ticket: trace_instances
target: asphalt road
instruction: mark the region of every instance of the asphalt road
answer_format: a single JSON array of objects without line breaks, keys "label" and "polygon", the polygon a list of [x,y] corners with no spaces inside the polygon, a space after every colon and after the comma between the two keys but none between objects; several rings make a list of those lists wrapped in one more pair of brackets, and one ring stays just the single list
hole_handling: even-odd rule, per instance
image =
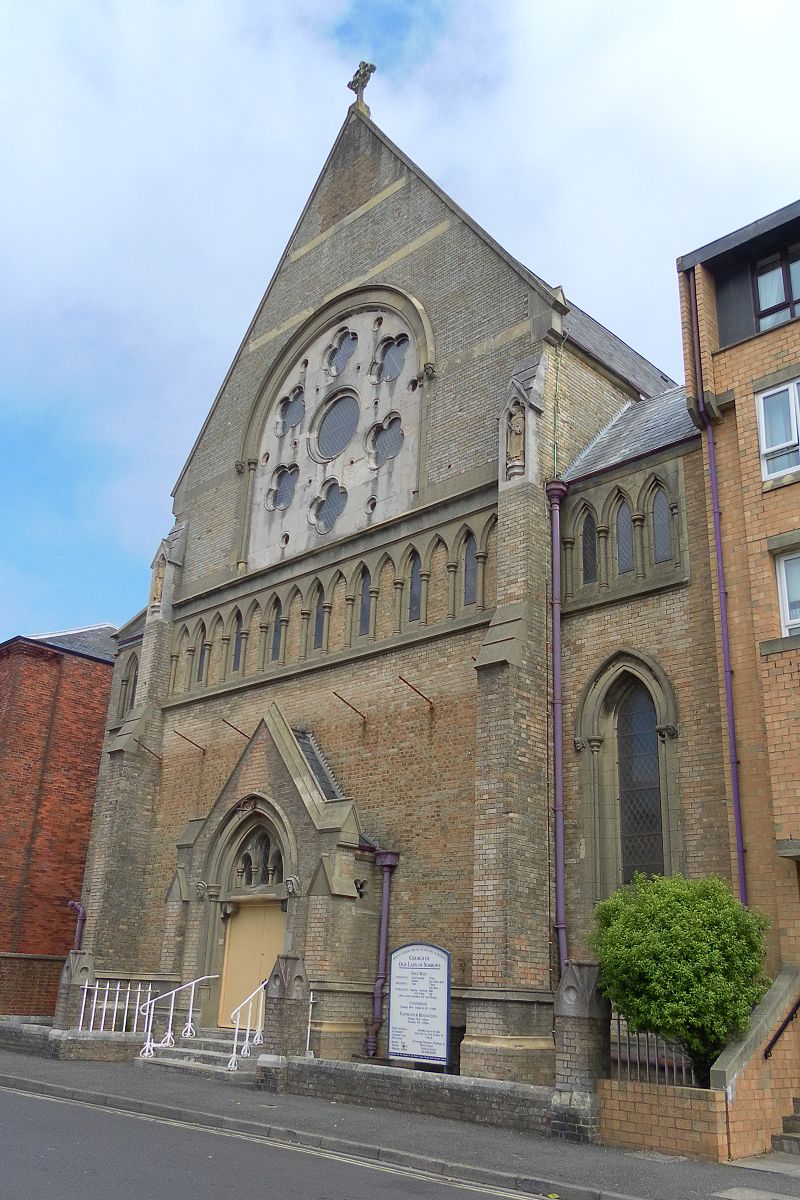
[{"label": "asphalt road", "polygon": [[401,1168],[359,1162],[327,1152],[281,1148],[245,1136],[217,1133],[170,1122],[111,1111],[76,1103],[0,1090],[0,1199],[5,1200],[206,1200],[246,1197],[259,1200],[449,1200],[470,1197],[519,1195],[478,1186],[429,1180]]}]

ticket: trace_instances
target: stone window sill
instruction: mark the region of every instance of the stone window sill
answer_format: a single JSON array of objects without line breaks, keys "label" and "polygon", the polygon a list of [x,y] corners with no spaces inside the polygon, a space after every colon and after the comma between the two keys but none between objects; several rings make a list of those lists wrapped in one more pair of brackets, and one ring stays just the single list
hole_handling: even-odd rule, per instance
[{"label": "stone window sill", "polygon": [[765,657],[775,654],[794,651],[800,651],[800,634],[794,634],[794,635],[760,641],[759,646],[760,654]]}]

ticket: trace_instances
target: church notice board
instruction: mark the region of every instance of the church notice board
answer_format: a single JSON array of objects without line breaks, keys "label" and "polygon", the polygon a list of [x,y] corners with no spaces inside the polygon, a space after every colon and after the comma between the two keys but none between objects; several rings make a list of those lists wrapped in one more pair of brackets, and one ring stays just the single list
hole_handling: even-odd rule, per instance
[{"label": "church notice board", "polygon": [[415,1062],[426,1062],[448,1065],[451,954],[447,951],[431,944],[408,944],[397,949],[391,954],[389,1008],[388,1058]]}]

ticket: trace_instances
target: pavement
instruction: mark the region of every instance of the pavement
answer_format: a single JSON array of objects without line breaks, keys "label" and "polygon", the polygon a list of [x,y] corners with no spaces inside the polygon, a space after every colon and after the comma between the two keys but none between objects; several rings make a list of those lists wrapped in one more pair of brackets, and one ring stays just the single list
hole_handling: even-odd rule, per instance
[{"label": "pavement", "polygon": [[745,1164],[710,1164],[656,1154],[568,1143],[531,1134],[394,1111],[264,1091],[218,1079],[184,1075],[152,1064],[57,1061],[0,1049],[0,1088],[64,1099],[95,1106],[241,1134],[276,1144],[289,1144],[402,1167],[438,1177],[541,1196],[556,1196],[561,1200],[618,1200],[622,1197],[652,1200],[703,1200],[714,1196],[729,1200],[778,1200],[784,1196],[800,1197],[800,1155],[769,1155]]}]

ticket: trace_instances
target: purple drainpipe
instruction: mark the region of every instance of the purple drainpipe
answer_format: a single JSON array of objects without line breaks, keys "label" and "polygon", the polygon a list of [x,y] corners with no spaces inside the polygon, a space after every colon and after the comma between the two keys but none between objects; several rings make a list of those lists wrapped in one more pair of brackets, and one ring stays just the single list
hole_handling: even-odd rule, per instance
[{"label": "purple drainpipe", "polygon": [[721,634],[725,687],[727,728],[738,868],[740,901],[747,906],[747,893],[741,808],[739,771],[734,714],[726,587],[722,545],[715,447],[712,424],[704,403],[704,391],[695,275],[693,268],[686,272],[691,302],[690,315],[694,355],[695,383],[700,418],[706,435],[709,460],[709,469],[720,615]]},{"label": "purple drainpipe", "polygon": [[559,968],[562,973],[568,957],[565,891],[563,772],[563,728],[561,674],[561,585],[560,552],[560,504],[567,492],[567,484],[557,479],[546,483],[546,494],[550,505],[551,525],[551,574],[552,650],[553,672],[552,701],[554,773],[554,800],[556,895],[556,911],[555,926],[558,942]]},{"label": "purple drainpipe", "polygon": [[79,902],[71,899],[68,903],[68,907],[76,910],[77,914],[77,920],[73,950],[77,951],[81,950],[82,946],[83,933],[86,917],[86,911],[84,906]]},{"label": "purple drainpipe", "polygon": [[365,1050],[367,1056],[374,1057],[377,1049],[377,1037],[382,1024],[382,1010],[383,992],[387,971],[387,950],[391,875],[399,860],[399,853],[390,851],[377,851],[375,858],[375,864],[383,869],[382,894],[377,973],[373,991],[372,1018],[366,1038]]}]

